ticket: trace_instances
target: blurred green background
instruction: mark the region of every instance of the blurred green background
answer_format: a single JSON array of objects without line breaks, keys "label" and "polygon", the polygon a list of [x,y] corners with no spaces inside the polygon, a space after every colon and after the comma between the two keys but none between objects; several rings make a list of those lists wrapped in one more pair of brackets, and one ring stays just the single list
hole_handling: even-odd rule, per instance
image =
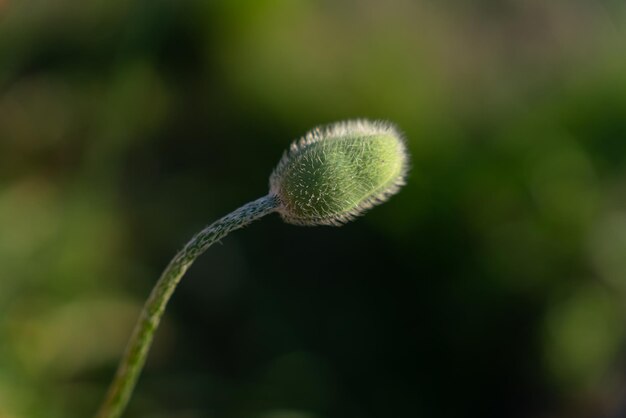
[{"label": "blurred green background", "polygon": [[388,203],[343,228],[301,228],[283,224],[275,214],[223,240],[194,265],[175,294],[126,417],[222,418],[515,417],[624,417],[626,407],[626,6],[619,0],[350,1],[264,0],[0,0],[0,418],[75,418],[92,416],[103,396],[144,298],[171,256],[201,227],[267,191],[267,178],[289,142],[315,125],[356,117],[393,120],[405,132],[414,161],[408,185]]}]

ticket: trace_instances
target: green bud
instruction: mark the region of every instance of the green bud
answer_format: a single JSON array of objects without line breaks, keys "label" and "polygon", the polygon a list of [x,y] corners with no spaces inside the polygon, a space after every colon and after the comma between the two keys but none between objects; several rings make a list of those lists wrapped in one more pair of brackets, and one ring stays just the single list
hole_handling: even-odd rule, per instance
[{"label": "green bud", "polygon": [[129,400],[146,359],[150,346],[167,304],[177,285],[196,258],[225,235],[277,210],[286,222],[302,225],[340,225],[359,215],[369,208],[395,194],[403,184],[408,170],[408,156],[405,144],[398,131],[391,124],[361,120],[334,124],[313,130],[291,145],[270,177],[270,193],[239,208],[211,224],[195,235],[172,260],[162,274],[145,304],[108,393],[97,414],[97,418],[118,418],[123,412]]},{"label": "green bud", "polygon": [[408,170],[408,155],[404,141],[395,127],[388,123],[360,120],[338,123],[312,130],[302,138],[293,142],[270,177],[270,194],[276,196],[279,203],[278,211],[285,222],[301,225],[340,225],[354,218],[373,206],[384,201],[397,192],[403,184]]}]

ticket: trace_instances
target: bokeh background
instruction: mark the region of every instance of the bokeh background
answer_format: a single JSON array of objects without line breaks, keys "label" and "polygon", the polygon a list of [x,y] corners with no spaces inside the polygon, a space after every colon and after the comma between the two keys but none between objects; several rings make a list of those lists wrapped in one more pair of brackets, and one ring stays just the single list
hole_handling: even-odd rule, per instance
[{"label": "bokeh background", "polygon": [[0,0],[0,418],[75,418],[91,416],[103,396],[143,300],[169,259],[197,229],[266,192],[268,176],[288,142],[316,125],[356,117],[392,120],[405,132],[414,162],[407,187],[391,201],[343,228],[301,228],[284,224],[274,215],[224,239],[194,265],[175,294],[128,412],[127,417],[224,418],[479,417],[568,418],[625,417],[626,409],[626,6],[619,0],[350,1],[266,0]]}]

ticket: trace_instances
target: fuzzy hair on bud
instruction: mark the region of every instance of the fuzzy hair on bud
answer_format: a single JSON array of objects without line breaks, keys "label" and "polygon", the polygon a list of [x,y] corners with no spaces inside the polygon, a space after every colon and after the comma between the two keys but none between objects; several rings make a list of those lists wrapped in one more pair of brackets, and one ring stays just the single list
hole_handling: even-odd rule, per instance
[{"label": "fuzzy hair on bud", "polygon": [[351,220],[377,204],[384,202],[404,185],[409,163],[409,158],[404,140],[396,128],[391,123],[358,120],[337,123],[313,129],[300,139],[293,142],[286,152],[270,177],[270,194],[276,196],[279,205],[277,210],[285,222],[300,225],[340,225]]}]

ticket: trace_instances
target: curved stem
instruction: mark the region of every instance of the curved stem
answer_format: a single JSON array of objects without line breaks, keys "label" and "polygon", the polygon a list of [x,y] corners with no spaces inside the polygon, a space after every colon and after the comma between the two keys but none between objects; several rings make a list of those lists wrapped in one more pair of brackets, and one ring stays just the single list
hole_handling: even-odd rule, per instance
[{"label": "curved stem", "polygon": [[128,402],[145,361],[156,330],[162,317],[167,303],[183,275],[198,256],[214,243],[232,231],[242,227],[276,210],[278,202],[276,196],[268,195],[247,204],[227,215],[210,225],[194,236],[172,260],[161,275],[144,306],[125,351],[107,395],[95,418],[117,418],[121,416]]}]

